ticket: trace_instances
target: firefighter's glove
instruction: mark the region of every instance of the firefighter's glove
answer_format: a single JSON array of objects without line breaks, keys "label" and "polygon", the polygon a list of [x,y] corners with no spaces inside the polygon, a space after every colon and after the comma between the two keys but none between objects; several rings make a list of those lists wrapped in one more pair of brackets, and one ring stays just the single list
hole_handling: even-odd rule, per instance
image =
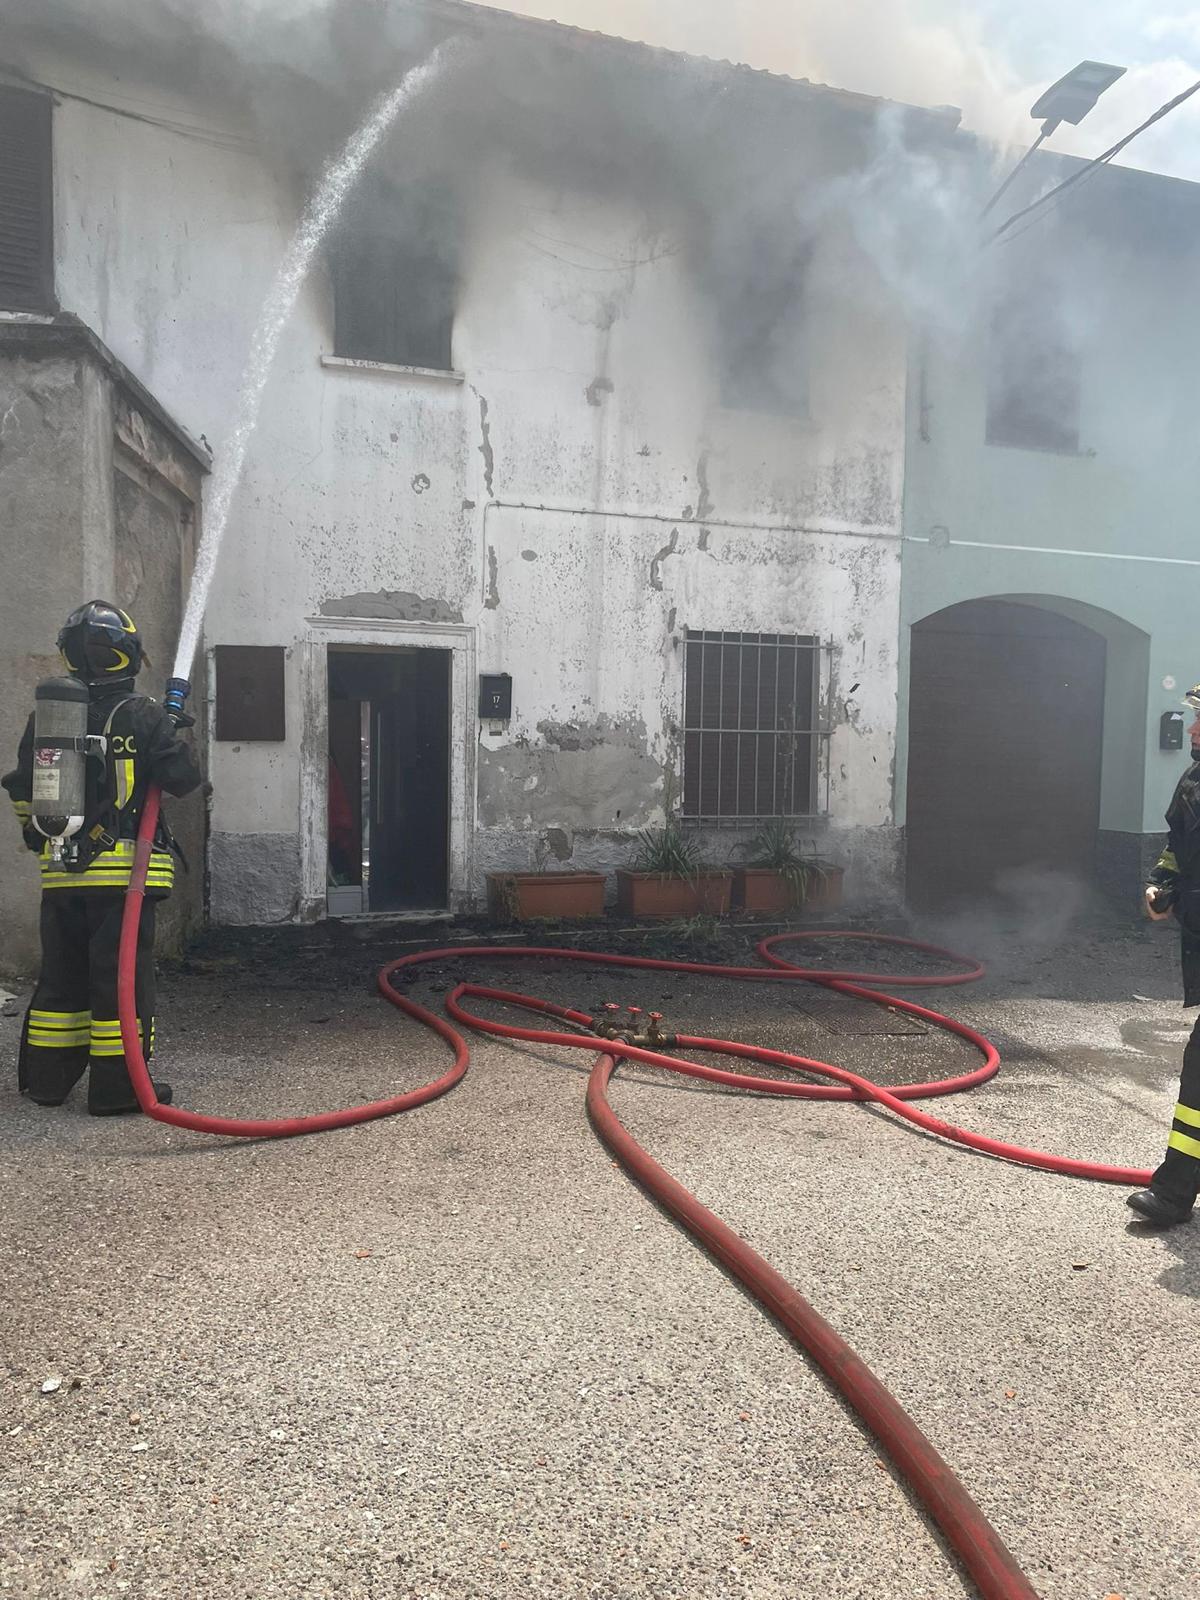
[{"label": "firefighter's glove", "polygon": [[1151,884],[1145,891],[1145,902],[1147,913],[1151,921],[1158,922],[1169,920],[1173,913],[1176,901],[1175,893],[1168,888]]},{"label": "firefighter's glove", "polygon": [[40,854],[45,841],[44,837],[30,822],[23,826],[22,833],[26,848],[35,853]]}]

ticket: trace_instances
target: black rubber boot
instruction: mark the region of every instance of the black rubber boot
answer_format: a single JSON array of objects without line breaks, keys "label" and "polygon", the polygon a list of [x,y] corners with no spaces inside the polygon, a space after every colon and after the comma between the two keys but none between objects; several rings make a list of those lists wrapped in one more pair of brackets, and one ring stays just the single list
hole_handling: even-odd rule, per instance
[{"label": "black rubber boot", "polygon": [[[113,1116],[139,1113],[141,1109],[136,1100],[131,1104],[125,1104],[110,1106],[95,1106],[89,1103],[88,1110],[91,1116]],[[153,1085],[159,1104],[168,1105],[172,1103],[173,1093],[171,1085],[165,1082],[153,1081]]]},{"label": "black rubber boot", "polygon": [[1172,1227],[1189,1221],[1192,1215],[1192,1207],[1171,1200],[1151,1188],[1127,1196],[1127,1205],[1143,1219],[1159,1227]]},{"label": "black rubber boot", "polygon": [[58,1107],[65,1103],[85,1071],[87,1063],[86,1054],[82,1051],[44,1050],[36,1053],[42,1056],[51,1055],[69,1057],[65,1063],[55,1063],[48,1068],[44,1062],[34,1061],[25,1073],[19,1089],[36,1105],[48,1107]]}]

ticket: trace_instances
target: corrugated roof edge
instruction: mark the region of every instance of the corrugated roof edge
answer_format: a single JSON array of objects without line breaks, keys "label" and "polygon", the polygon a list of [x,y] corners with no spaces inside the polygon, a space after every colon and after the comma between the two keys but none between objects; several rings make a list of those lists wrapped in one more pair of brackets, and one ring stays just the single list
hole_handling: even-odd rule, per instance
[{"label": "corrugated roof edge", "polygon": [[416,0],[417,7],[450,23],[463,22],[475,27],[504,29],[591,49],[600,48],[644,64],[657,64],[667,70],[683,71],[700,67],[743,80],[756,79],[770,85],[831,99],[873,115],[882,106],[893,105],[943,131],[955,131],[961,120],[961,109],[952,106],[922,107],[847,90],[732,61],[693,54],[551,20],[531,17],[519,12],[465,0]]},{"label": "corrugated roof edge", "polygon": [[[952,106],[923,107],[801,79],[744,64],[692,54],[487,5],[471,0],[415,0],[416,5],[430,14],[444,18],[448,23],[465,22],[476,27],[505,28],[589,48],[602,48],[648,65],[658,63],[667,70],[682,71],[701,68],[732,78],[759,80],[782,90],[809,93],[870,115],[892,105],[922,125],[925,131],[986,146],[995,142],[961,126],[962,110]],[[1188,203],[1200,199],[1200,182],[1116,163],[1097,174],[1109,194],[1129,184],[1159,185],[1165,194]],[[1059,164],[1062,177],[1091,159],[1047,150],[1037,156],[1037,169],[1045,173],[1049,163]]]}]

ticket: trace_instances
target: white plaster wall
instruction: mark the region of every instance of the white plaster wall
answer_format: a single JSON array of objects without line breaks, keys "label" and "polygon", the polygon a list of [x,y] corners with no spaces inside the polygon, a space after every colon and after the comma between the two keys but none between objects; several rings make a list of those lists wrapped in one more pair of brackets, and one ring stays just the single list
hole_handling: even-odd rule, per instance
[{"label": "white plaster wall", "polygon": [[[742,531],[617,520],[510,512],[493,522],[500,605],[481,630],[497,660],[520,663],[524,685],[507,742],[540,744],[546,723],[589,727],[605,716],[637,729],[653,759],[668,769],[674,762],[673,724],[682,713],[684,629],[811,634],[833,643],[832,683],[826,685],[834,723],[830,752],[830,823],[835,829],[879,826],[890,822],[898,613],[899,545],[893,541],[846,536]],[[660,783],[632,810],[594,809],[604,797],[516,790],[510,796],[506,825],[613,828],[645,825],[657,818]],[[538,784],[554,783],[562,770],[558,762]],[[563,593],[576,596],[576,605],[562,604]]]},{"label": "white plaster wall", "polygon": [[[852,830],[889,823],[895,726],[905,355],[901,326],[834,223],[819,242],[806,300],[808,414],[787,418],[721,409],[713,370],[712,309],[701,293],[668,196],[657,210],[524,180],[499,161],[481,176],[469,225],[453,355],[464,382],[322,367],[333,341],[328,286],[319,269],[306,286],[275,365],[209,605],[206,642],[288,646],[288,737],[282,745],[212,747],[213,832],[233,836],[299,832],[301,742],[324,737],[311,701],[302,701],[297,651],[330,599],[391,589],[419,595],[477,631],[478,668],[514,674],[516,717],[505,737],[483,739],[490,760],[516,740],[542,741],[539,725],[585,718],[636,723],[651,759],[664,759],[679,698],[683,628],[813,631],[834,641],[831,823]],[[248,143],[228,151],[66,101],[55,112],[58,287],[63,306],[84,318],[188,429],[221,451],[256,311],[295,217],[298,198]],[[564,824],[621,827],[648,819],[656,792],[632,776],[633,804],[612,824],[564,803]],[[564,506],[573,516],[510,508],[520,504]]]}]

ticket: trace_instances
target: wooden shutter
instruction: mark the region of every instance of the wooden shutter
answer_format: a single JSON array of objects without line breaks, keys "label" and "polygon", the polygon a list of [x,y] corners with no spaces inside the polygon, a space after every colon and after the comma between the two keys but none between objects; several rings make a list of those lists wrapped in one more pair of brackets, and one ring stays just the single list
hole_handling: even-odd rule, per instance
[{"label": "wooden shutter", "polygon": [[[1088,628],[1052,611],[986,598],[960,603],[913,626],[911,638],[906,844],[908,898],[922,909],[965,903],[977,904],[1001,890],[1031,905],[1046,874],[1059,874],[1063,885],[1089,882],[1094,872],[1099,821],[1106,664],[1106,641]],[[1056,890],[1045,888],[1047,906]]]},{"label": "wooden shutter", "polygon": [[53,269],[51,129],[51,101],[48,95],[0,86],[0,309],[49,312],[54,310]]},{"label": "wooden shutter", "polygon": [[214,651],[216,704],[215,737],[218,741],[283,741],[286,737],[284,648],[280,646],[215,646]]}]

